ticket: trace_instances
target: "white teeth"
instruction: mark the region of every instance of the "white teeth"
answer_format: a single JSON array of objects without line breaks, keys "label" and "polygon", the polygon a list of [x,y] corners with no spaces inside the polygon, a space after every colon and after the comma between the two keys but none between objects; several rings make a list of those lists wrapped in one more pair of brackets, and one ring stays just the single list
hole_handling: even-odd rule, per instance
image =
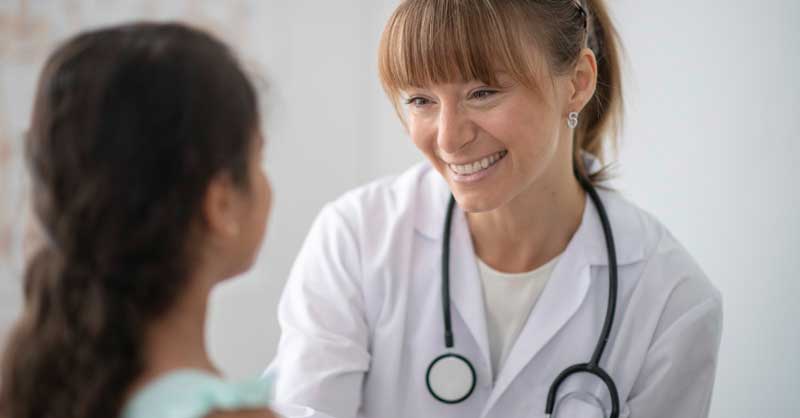
[{"label": "white teeth", "polygon": [[507,154],[507,151],[501,151],[499,152],[472,163],[461,165],[450,164],[449,166],[456,174],[463,175],[469,175],[484,170],[493,165],[501,159]]}]

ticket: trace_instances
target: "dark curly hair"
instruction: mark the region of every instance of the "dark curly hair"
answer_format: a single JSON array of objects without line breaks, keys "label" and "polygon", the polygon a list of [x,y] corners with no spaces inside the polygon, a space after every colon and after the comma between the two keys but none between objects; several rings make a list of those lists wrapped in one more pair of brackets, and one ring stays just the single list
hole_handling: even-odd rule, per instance
[{"label": "dark curly hair", "polygon": [[34,209],[48,240],[27,265],[24,281],[25,309],[10,337],[3,359],[0,387],[0,416],[7,418],[107,418],[119,415],[127,388],[145,367],[141,345],[146,327],[170,308],[187,284],[195,256],[193,247],[188,245],[198,230],[201,202],[214,175],[228,173],[239,187],[248,188],[248,152],[259,126],[259,110],[254,88],[228,47],[208,34],[177,23],[135,23],[82,33],[64,43],[48,59],[40,79],[26,149],[33,185]]}]

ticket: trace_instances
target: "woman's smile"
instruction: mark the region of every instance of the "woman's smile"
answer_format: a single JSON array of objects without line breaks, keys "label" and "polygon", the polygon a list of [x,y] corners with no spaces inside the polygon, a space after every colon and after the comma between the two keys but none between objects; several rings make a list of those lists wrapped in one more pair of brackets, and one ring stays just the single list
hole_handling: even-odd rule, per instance
[{"label": "woman's smile", "polygon": [[451,178],[456,182],[469,183],[478,181],[484,178],[493,172],[497,164],[508,154],[508,150],[502,150],[481,158],[476,159],[472,161],[467,161],[463,163],[445,162],[449,170]]}]

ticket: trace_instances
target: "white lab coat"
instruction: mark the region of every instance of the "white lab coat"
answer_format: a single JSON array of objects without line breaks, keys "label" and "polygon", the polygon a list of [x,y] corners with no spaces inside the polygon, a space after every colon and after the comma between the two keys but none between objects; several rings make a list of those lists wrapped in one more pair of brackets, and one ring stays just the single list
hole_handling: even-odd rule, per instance
[{"label": "white lab coat", "polygon": [[[464,212],[454,212],[451,251],[451,297],[455,351],[471,359],[477,374],[477,386],[469,399],[456,405],[440,403],[429,394],[424,378],[431,360],[445,353],[441,298],[441,253],[448,187],[438,173],[423,162],[400,176],[378,181],[348,193],[324,208],[314,223],[293,268],[279,304],[279,321],[282,331],[277,357],[270,367],[278,374],[276,393],[277,400],[308,405],[337,418],[544,417],[546,395],[552,381],[566,366],[589,361],[600,333],[607,306],[608,266],[602,226],[595,208],[588,196],[582,223],[568,245],[501,370],[492,370],[481,285],[474,251]],[[612,191],[597,189],[609,215],[616,244],[619,267],[618,304],[611,337],[600,365],[615,379],[621,401],[621,417],[652,418],[707,418],[713,387],[722,322],[722,302],[720,294],[676,239],[654,218]],[[611,400],[599,379],[579,374],[565,381],[557,399],[558,417],[608,417]]]}]

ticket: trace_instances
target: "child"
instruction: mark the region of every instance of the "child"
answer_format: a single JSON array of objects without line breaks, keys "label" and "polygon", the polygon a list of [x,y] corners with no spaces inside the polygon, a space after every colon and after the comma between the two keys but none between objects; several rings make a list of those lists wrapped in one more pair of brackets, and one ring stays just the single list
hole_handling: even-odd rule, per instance
[{"label": "child", "polygon": [[26,147],[34,188],[34,209],[48,240],[27,266],[25,278],[25,308],[10,339],[3,360],[0,393],[0,416],[4,418],[62,417],[66,418],[251,417],[273,417],[266,407],[267,385],[263,382],[230,383],[221,379],[207,352],[204,333],[208,294],[217,283],[248,270],[259,250],[270,206],[271,190],[260,164],[263,144],[255,91],[228,47],[207,34],[179,24],[136,23],[79,34],[58,48],[47,62],[40,80]]}]

